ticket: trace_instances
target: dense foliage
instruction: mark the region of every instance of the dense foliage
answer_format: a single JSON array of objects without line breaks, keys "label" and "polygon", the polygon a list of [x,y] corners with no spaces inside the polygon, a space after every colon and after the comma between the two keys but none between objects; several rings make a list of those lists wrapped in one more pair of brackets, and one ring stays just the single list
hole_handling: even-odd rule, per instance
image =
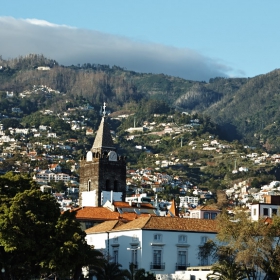
[{"label": "dense foliage", "polygon": [[86,265],[98,265],[100,262],[99,258],[102,254],[88,246],[85,240],[85,234],[81,229],[79,222],[75,218],[75,213],[67,211],[61,214],[57,203],[54,197],[49,194],[41,192],[29,178],[8,173],[0,178],[0,265],[5,269],[6,279],[28,279],[45,275],[55,274],[62,279],[70,275],[75,279],[79,279],[82,267]]},{"label": "dense foliage", "polygon": [[267,220],[261,219],[257,221],[250,221],[247,216],[242,210],[236,214],[234,218],[227,215],[227,213],[223,213],[218,219],[218,231],[217,240],[210,240],[200,247],[199,257],[202,258],[212,257],[217,261],[213,267],[213,274],[217,275],[218,279],[224,280],[245,279],[253,280],[260,279],[261,275],[264,277],[261,279],[278,279],[280,275],[280,257],[279,236],[280,220],[278,216],[274,215],[272,219]]}]

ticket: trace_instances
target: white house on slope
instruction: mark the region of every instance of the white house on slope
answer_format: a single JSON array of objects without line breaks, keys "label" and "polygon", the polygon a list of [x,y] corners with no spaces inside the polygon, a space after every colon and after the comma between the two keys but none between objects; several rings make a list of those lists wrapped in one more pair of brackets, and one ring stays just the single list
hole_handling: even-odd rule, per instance
[{"label": "white house on slope", "polygon": [[260,219],[261,218],[265,218],[270,217],[270,218],[274,215],[280,215],[280,210],[279,212],[280,206],[280,196],[276,195],[264,195],[263,198],[263,203],[255,203],[251,205],[251,219],[254,221],[256,221]]}]

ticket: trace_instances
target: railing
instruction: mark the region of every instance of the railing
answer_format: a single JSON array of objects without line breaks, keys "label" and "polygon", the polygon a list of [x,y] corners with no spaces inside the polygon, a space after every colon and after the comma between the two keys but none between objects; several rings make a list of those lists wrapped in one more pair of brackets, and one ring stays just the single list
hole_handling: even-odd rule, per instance
[{"label": "railing", "polygon": [[151,269],[158,270],[156,269],[160,270],[164,270],[165,268],[165,263],[151,263],[150,265],[150,269]]},{"label": "railing", "polygon": [[186,270],[188,266],[189,267],[190,266],[189,262],[188,264],[180,264],[176,263],[176,268],[177,272],[179,270]]}]

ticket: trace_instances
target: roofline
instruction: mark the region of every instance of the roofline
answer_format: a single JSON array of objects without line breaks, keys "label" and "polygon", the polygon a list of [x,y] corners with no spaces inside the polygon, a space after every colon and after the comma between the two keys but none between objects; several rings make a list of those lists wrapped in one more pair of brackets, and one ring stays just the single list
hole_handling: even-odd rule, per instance
[{"label": "roofline", "polygon": [[216,234],[219,232],[217,231],[196,231],[184,230],[180,229],[176,230],[172,229],[174,230],[162,229],[152,229],[138,228],[134,228],[132,229],[125,229],[121,230],[115,229],[110,230],[109,232],[113,232],[130,231],[135,230],[156,231],[162,231],[177,232],[181,232],[198,233],[207,233]]},{"label": "roofline", "polygon": [[106,221],[110,221],[119,220],[119,218],[113,218],[109,219],[107,217],[105,221],[104,219],[105,218],[84,218],[84,217],[82,218],[76,217],[77,220],[84,221],[90,221],[88,220],[92,221],[96,221],[94,220],[98,221],[101,220],[99,221],[104,221],[104,222]]}]

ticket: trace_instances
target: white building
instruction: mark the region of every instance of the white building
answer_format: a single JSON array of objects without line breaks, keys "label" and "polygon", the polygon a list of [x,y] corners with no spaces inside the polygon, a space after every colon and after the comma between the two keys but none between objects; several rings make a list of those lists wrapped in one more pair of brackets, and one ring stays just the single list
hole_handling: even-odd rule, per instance
[{"label": "white building", "polygon": [[217,224],[215,220],[187,219],[172,217],[162,217],[150,216],[136,219],[130,222],[124,224],[117,221],[108,221],[86,230],[86,240],[89,245],[93,245],[95,249],[101,250],[104,254],[109,255],[113,261],[122,265],[122,269],[129,269],[129,264],[134,263],[137,268],[142,268],[155,274],[171,274],[177,271],[186,271],[187,267],[201,266],[206,266],[212,263],[212,259],[199,259],[198,256],[199,247],[209,239],[215,239],[217,232]]},{"label": "white building", "polygon": [[179,197],[180,201],[180,205],[178,206],[188,208],[189,205],[193,205],[197,206],[199,201],[199,197],[195,196],[181,196]]},{"label": "white building", "polygon": [[203,206],[199,206],[193,209],[192,209],[187,210],[190,212],[190,218],[207,219],[212,219],[212,220],[216,219],[217,215],[221,212],[216,206],[212,205],[201,205]]},{"label": "white building", "polygon": [[40,172],[33,176],[34,177],[32,178],[38,182],[49,182],[53,181],[55,182],[62,181],[65,183],[69,182],[72,180],[76,181],[76,178],[65,173],[55,173],[49,170],[44,170]]},{"label": "white building", "polygon": [[259,218],[265,218],[269,217],[270,218],[274,215],[280,215],[279,211],[280,203],[280,196],[278,196],[264,195],[263,198],[264,202],[262,203],[255,203],[251,205],[251,218],[254,222],[255,221],[259,220]]}]

